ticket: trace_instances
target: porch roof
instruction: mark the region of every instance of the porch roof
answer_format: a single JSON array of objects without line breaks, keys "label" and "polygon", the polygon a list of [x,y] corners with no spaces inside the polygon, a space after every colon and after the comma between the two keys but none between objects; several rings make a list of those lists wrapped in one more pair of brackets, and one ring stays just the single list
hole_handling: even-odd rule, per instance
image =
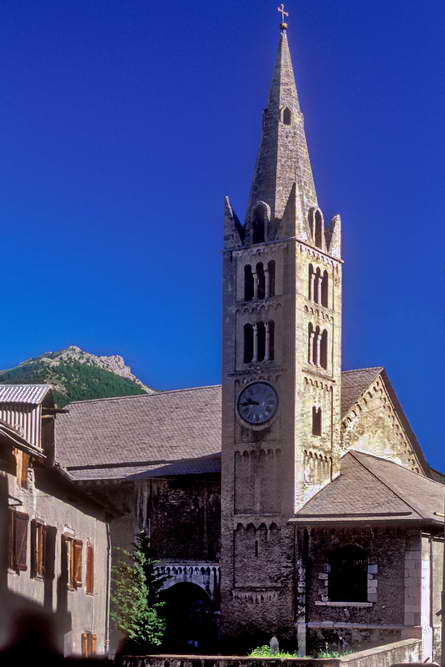
[{"label": "porch roof", "polygon": [[443,512],[445,489],[443,484],[413,472],[391,461],[353,450],[343,456],[340,475],[317,493],[298,511],[292,521],[308,524],[317,524],[369,522],[429,522],[443,524],[444,518],[438,515]]}]

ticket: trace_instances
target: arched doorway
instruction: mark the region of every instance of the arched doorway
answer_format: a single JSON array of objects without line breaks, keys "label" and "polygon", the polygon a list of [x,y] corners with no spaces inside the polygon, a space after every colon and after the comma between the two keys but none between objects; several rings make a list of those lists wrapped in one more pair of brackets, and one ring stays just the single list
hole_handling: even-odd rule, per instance
[{"label": "arched doorway", "polygon": [[214,606],[207,593],[198,585],[186,582],[181,582],[161,591],[160,596],[161,600],[165,602],[164,612],[167,622],[167,630],[166,641],[168,650],[192,652],[203,652],[215,644],[216,636]]}]

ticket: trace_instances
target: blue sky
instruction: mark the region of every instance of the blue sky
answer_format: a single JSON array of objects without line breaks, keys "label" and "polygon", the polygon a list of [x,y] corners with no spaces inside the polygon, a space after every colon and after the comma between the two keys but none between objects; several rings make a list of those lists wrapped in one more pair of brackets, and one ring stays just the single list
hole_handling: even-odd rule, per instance
[{"label": "blue sky", "polygon": [[[278,39],[278,17],[273,0],[224,0],[219,3],[179,0],[161,3],[145,0],[54,1],[4,0],[0,8],[0,176],[3,330],[0,367],[7,368],[27,358],[74,343],[96,354],[121,353],[143,380],[159,389],[220,382],[221,262],[223,195],[229,194],[240,216],[244,212],[259,139],[261,112],[267,96]],[[340,211],[344,225],[344,368],[385,365],[431,463],[445,469],[443,446],[444,307],[445,137],[445,4],[440,0],[372,0],[290,0],[289,35],[321,207],[328,216]]]}]

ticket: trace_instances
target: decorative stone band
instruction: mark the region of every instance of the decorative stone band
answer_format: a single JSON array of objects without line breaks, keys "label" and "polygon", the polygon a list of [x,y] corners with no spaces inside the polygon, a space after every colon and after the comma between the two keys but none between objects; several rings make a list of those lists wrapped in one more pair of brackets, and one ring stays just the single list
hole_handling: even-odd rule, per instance
[{"label": "decorative stone band", "polygon": [[191,583],[200,587],[209,595],[210,599],[214,601],[219,599],[220,585],[220,565],[214,562],[198,561],[170,561],[162,560],[159,565],[154,568],[157,575],[168,577],[163,586],[163,590],[169,588],[179,583]]},{"label": "decorative stone band", "polygon": [[266,602],[274,602],[278,601],[278,590],[240,590],[234,589],[232,592],[232,596],[234,600],[254,604],[260,604]]}]

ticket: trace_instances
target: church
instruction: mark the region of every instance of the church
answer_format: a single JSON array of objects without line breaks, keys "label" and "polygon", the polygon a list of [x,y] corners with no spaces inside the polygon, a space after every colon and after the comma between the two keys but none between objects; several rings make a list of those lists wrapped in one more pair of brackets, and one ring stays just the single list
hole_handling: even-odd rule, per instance
[{"label": "church", "polygon": [[287,23],[280,24],[279,47],[267,104],[262,121],[262,134],[245,223],[239,220],[230,200],[226,197],[223,240],[223,364],[221,385],[72,403],[56,418],[56,458],[77,485],[111,511],[111,538],[114,545],[130,545],[136,530],[145,529],[159,561],[158,571],[167,577],[163,592],[171,617],[175,619],[177,646],[205,648],[208,640],[249,647],[268,642],[272,635],[303,656],[330,647],[341,650],[377,645],[412,637],[422,639],[423,658],[436,658],[440,649],[440,599],[443,571],[443,525],[444,477],[429,466],[384,367],[342,370],[342,231],[340,215],[326,221],[319,205],[287,37]]}]

